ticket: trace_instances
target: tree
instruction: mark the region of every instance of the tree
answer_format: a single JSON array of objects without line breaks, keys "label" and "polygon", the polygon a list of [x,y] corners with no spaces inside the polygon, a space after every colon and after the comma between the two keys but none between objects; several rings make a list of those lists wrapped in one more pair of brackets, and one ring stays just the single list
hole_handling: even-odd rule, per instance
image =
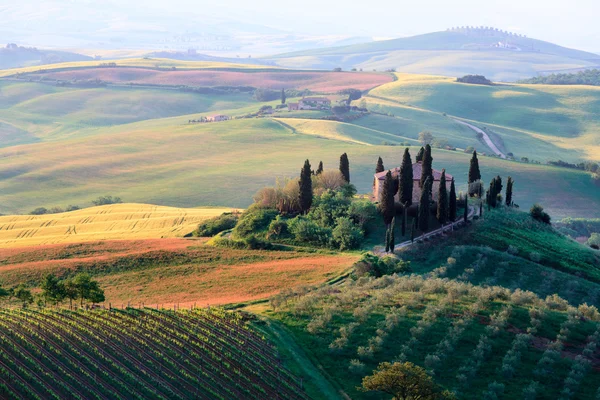
[{"label": "tree", "polygon": [[384,171],[385,170],[382,158],[380,157],[379,156],[377,162],[376,166],[375,173],[379,173]]},{"label": "tree", "polygon": [[383,217],[385,225],[388,227],[395,215],[395,207],[394,200],[393,185],[394,185],[392,176],[391,171],[387,171],[385,178],[381,197],[379,204],[379,210]]},{"label": "tree", "polygon": [[61,302],[65,299],[66,295],[64,285],[56,276],[52,274],[48,274],[44,279],[41,285],[42,292],[42,296],[46,302],[54,303],[55,305]]},{"label": "tree", "polygon": [[298,183],[299,187],[299,200],[300,208],[301,212],[306,213],[308,212],[312,204],[313,198],[313,193],[311,173],[311,167],[308,158],[305,162],[300,174],[300,179]]},{"label": "tree", "polygon": [[457,214],[457,202],[456,195],[454,177],[451,181],[451,184],[449,198],[448,217],[450,222],[454,222],[456,220]]},{"label": "tree", "polygon": [[371,391],[379,391],[392,395],[394,400],[434,400],[449,399],[454,396],[441,388],[424,369],[409,362],[395,362],[392,364],[388,362],[384,362],[379,364],[373,375],[367,376],[363,378],[361,390],[366,392]]},{"label": "tree", "polygon": [[281,104],[285,104],[286,102],[286,96],[285,91],[282,87],[281,94]]},{"label": "tree", "polygon": [[468,200],[469,196],[468,195],[464,197],[465,199],[465,207],[463,213],[463,217],[465,224],[468,222]]},{"label": "tree", "polygon": [[350,184],[350,171],[348,155],[345,153],[341,155],[339,167],[340,171],[344,177],[345,181]]},{"label": "tree", "polygon": [[64,292],[65,298],[70,300],[69,301],[69,308],[72,309],[73,301],[77,299],[78,297],[78,291],[75,283],[72,279],[68,279],[63,282]]},{"label": "tree", "polygon": [[385,245],[385,252],[388,253],[389,253],[390,249],[390,238],[391,234],[390,229],[388,226],[386,230]]},{"label": "tree", "polygon": [[446,178],[445,169],[443,169],[441,175],[440,180],[437,209],[437,216],[436,214],[437,219],[442,226],[448,221],[449,210],[448,209],[448,195],[446,185]]},{"label": "tree", "polygon": [[542,206],[538,204],[534,204],[530,210],[530,214],[532,218],[538,221],[542,222],[546,224],[550,224],[551,220],[551,218],[544,210]]},{"label": "tree", "polygon": [[20,301],[21,301],[23,309],[24,308],[26,308],[28,304],[34,303],[33,302],[33,296],[30,290],[26,288],[24,284],[20,284],[15,288],[12,289],[12,297],[14,297]]},{"label": "tree", "polygon": [[424,233],[429,229],[429,225],[430,203],[431,199],[430,197],[432,182],[432,178],[428,177],[424,184],[422,189],[419,203],[418,216],[418,228]]},{"label": "tree", "polygon": [[[433,183],[433,172],[432,165],[433,159],[431,153],[431,146],[426,145],[423,157],[422,166],[421,164],[422,170],[420,180],[420,185],[422,189],[427,178],[431,178]],[[430,190],[430,196],[432,188],[430,188]]]},{"label": "tree", "polygon": [[422,146],[417,154],[416,158],[416,162],[421,162],[423,159],[424,154],[425,150]]},{"label": "tree", "polygon": [[402,163],[400,168],[399,187],[399,200],[401,204],[405,207],[412,205],[413,185],[413,172],[411,156],[408,148],[406,148],[404,152]]},{"label": "tree", "polygon": [[495,177],[494,184],[494,191],[496,198],[497,198],[499,194],[501,194],[503,186],[502,183],[502,179],[499,175]]},{"label": "tree", "polygon": [[323,172],[323,163],[324,162],[320,161],[317,169],[315,174],[318,175],[322,174]]},{"label": "tree", "polygon": [[496,200],[497,198],[495,190],[496,190],[496,180],[494,177],[490,182],[489,188],[487,192],[487,196],[486,199],[488,206],[488,212],[490,208],[495,208],[496,206]]},{"label": "tree", "polygon": [[431,132],[427,131],[423,131],[418,134],[418,139],[421,143],[423,146],[430,145],[431,145],[434,139],[434,137]]},{"label": "tree", "polygon": [[98,303],[104,301],[104,292],[99,286],[98,282],[91,279],[90,275],[86,273],[80,273],[75,276],[72,280],[72,285],[75,291],[77,296],[80,300],[80,305],[83,307],[84,300],[87,300],[93,303]]},{"label": "tree", "polygon": [[0,286],[0,299],[4,297],[6,297],[10,296],[10,291],[5,289]]},{"label": "tree", "polygon": [[506,193],[506,197],[505,201],[507,206],[512,206],[512,194],[514,181],[513,181],[512,177],[509,176],[507,180]]},{"label": "tree", "polygon": [[476,151],[474,151],[472,157],[470,161],[470,165],[468,175],[469,190],[469,194],[472,198],[478,192],[474,191],[476,190],[471,188],[471,184],[475,183],[481,179],[481,175]]},{"label": "tree", "polygon": [[390,230],[389,243],[389,250],[392,254],[394,252],[395,244],[395,216],[392,220],[389,230]]}]

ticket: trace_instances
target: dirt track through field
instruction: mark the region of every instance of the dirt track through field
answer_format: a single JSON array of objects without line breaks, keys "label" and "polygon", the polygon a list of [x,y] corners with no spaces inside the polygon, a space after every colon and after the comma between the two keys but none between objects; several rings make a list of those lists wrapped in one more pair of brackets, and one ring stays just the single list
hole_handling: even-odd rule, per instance
[{"label": "dirt track through field", "polygon": [[506,155],[500,151],[496,145],[493,142],[487,133],[479,128],[466,122],[453,118],[451,119],[458,123],[464,125],[478,133],[481,134],[483,139],[490,149],[497,155],[504,159],[506,158]]}]

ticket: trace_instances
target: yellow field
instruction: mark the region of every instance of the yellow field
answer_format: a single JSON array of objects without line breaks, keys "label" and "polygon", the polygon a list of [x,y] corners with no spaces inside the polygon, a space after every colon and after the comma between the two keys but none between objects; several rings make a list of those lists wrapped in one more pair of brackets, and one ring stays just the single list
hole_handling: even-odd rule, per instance
[{"label": "yellow field", "polygon": [[22,73],[30,73],[42,71],[50,71],[58,69],[71,68],[84,68],[97,67],[103,64],[113,62],[118,66],[144,67],[153,68],[168,68],[175,67],[179,69],[263,69],[284,69],[282,68],[260,65],[222,62],[202,61],[187,61],[159,58],[129,58],[127,59],[105,60],[84,61],[68,62],[10,69],[0,70],[0,77],[4,77]]},{"label": "yellow field", "polygon": [[194,230],[199,222],[232,210],[228,208],[178,208],[131,203],[100,206],[84,209],[71,212],[36,216],[32,215],[16,215],[0,217],[0,248],[17,247],[46,244],[83,242],[93,240],[124,239],[145,239],[169,237],[180,237]]}]

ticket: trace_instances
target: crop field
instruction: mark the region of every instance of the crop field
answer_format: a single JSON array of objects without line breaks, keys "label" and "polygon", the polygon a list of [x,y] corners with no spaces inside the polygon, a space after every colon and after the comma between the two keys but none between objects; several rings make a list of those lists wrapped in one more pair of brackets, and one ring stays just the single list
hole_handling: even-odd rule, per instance
[{"label": "crop field", "polygon": [[173,239],[137,239],[95,241],[69,244],[36,246],[0,249],[0,281],[7,287],[25,282],[34,286],[39,286],[44,276],[49,273],[64,277],[80,272],[86,272],[94,276],[105,289],[106,302],[114,305],[131,304],[163,305],[171,307],[176,304],[189,306],[195,304],[200,306],[228,304],[263,299],[276,294],[282,290],[308,284],[318,284],[337,277],[350,268],[357,255],[315,254],[292,251],[256,251],[221,248],[205,245],[202,240]]},{"label": "crop field", "polygon": [[180,85],[191,86],[248,86],[278,90],[285,89],[308,89],[316,92],[335,93],[342,89],[351,88],[362,90],[368,90],[393,80],[391,74],[385,73],[363,72],[337,72],[295,71],[277,70],[266,72],[249,70],[241,71],[198,70],[162,71],[140,68],[88,68],[65,71],[38,74],[45,79],[56,80],[88,80],[99,79],[106,82],[125,84],[129,83],[176,86]]},{"label": "crop field", "polygon": [[324,287],[305,294],[291,293],[274,298],[271,303],[275,310],[265,311],[266,315],[279,320],[291,330],[295,340],[342,390],[344,394],[353,399],[375,399],[374,394],[357,391],[363,377],[370,374],[380,362],[409,361],[425,368],[440,385],[456,392],[458,399],[503,398],[557,398],[558,394],[579,399],[594,399],[599,388],[600,379],[597,344],[600,339],[599,315],[584,307],[571,307],[557,296],[543,300],[532,293],[519,290],[514,291],[494,286],[482,287],[456,280],[447,280],[431,274],[426,276],[385,276],[381,278],[350,281],[335,289]]},{"label": "crop field", "polygon": [[[397,74],[398,80],[372,90],[369,94],[404,104],[451,115],[486,124],[518,131],[523,140],[528,134],[532,139],[528,147],[535,149],[541,139],[560,149],[564,149],[567,156],[575,150],[581,158],[597,159],[600,152],[600,137],[596,134],[600,128],[600,121],[597,117],[600,111],[599,104],[600,88],[588,86],[510,85],[487,86],[456,83],[453,78],[404,74]],[[510,145],[511,135],[504,135],[505,141]],[[514,148],[518,149],[516,142]]]},{"label": "crop field", "polygon": [[143,238],[180,237],[193,231],[201,221],[221,214],[232,209],[219,208],[185,209],[150,205],[129,203],[131,204],[117,204],[93,207],[75,211],[57,214],[0,216],[0,248],[29,246],[34,245],[60,243],[71,243],[95,240]]},{"label": "crop field", "polygon": [[227,399],[236,398],[259,399],[269,398],[308,399],[297,378],[283,367],[275,350],[258,334],[249,328],[239,314],[212,308],[174,312],[145,309],[79,311],[57,310],[0,310],[0,397],[12,399],[22,398],[137,399],[153,398],[162,399]]}]

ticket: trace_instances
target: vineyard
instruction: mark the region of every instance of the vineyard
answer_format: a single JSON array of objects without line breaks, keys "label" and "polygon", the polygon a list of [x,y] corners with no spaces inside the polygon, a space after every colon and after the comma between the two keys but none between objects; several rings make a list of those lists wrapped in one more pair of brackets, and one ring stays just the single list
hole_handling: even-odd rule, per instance
[{"label": "vineyard", "polygon": [[260,399],[307,399],[299,380],[283,368],[276,352],[263,338],[247,327],[240,314],[212,308],[172,312],[163,310],[143,309],[78,311],[58,310],[0,310],[0,398],[62,399]]},{"label": "vineyard", "polygon": [[271,304],[275,311],[270,314],[290,328],[298,343],[315,357],[329,376],[352,398],[378,398],[357,390],[363,377],[370,374],[381,361],[410,361],[425,368],[438,383],[453,391],[462,399],[513,399],[597,399],[600,394],[600,315],[597,309],[584,304],[576,308],[563,299],[555,295],[543,299],[530,292],[491,286],[485,287],[439,278],[437,271],[425,276],[386,276],[378,279],[362,278],[337,287],[328,286],[308,292],[291,291],[272,298]]}]

